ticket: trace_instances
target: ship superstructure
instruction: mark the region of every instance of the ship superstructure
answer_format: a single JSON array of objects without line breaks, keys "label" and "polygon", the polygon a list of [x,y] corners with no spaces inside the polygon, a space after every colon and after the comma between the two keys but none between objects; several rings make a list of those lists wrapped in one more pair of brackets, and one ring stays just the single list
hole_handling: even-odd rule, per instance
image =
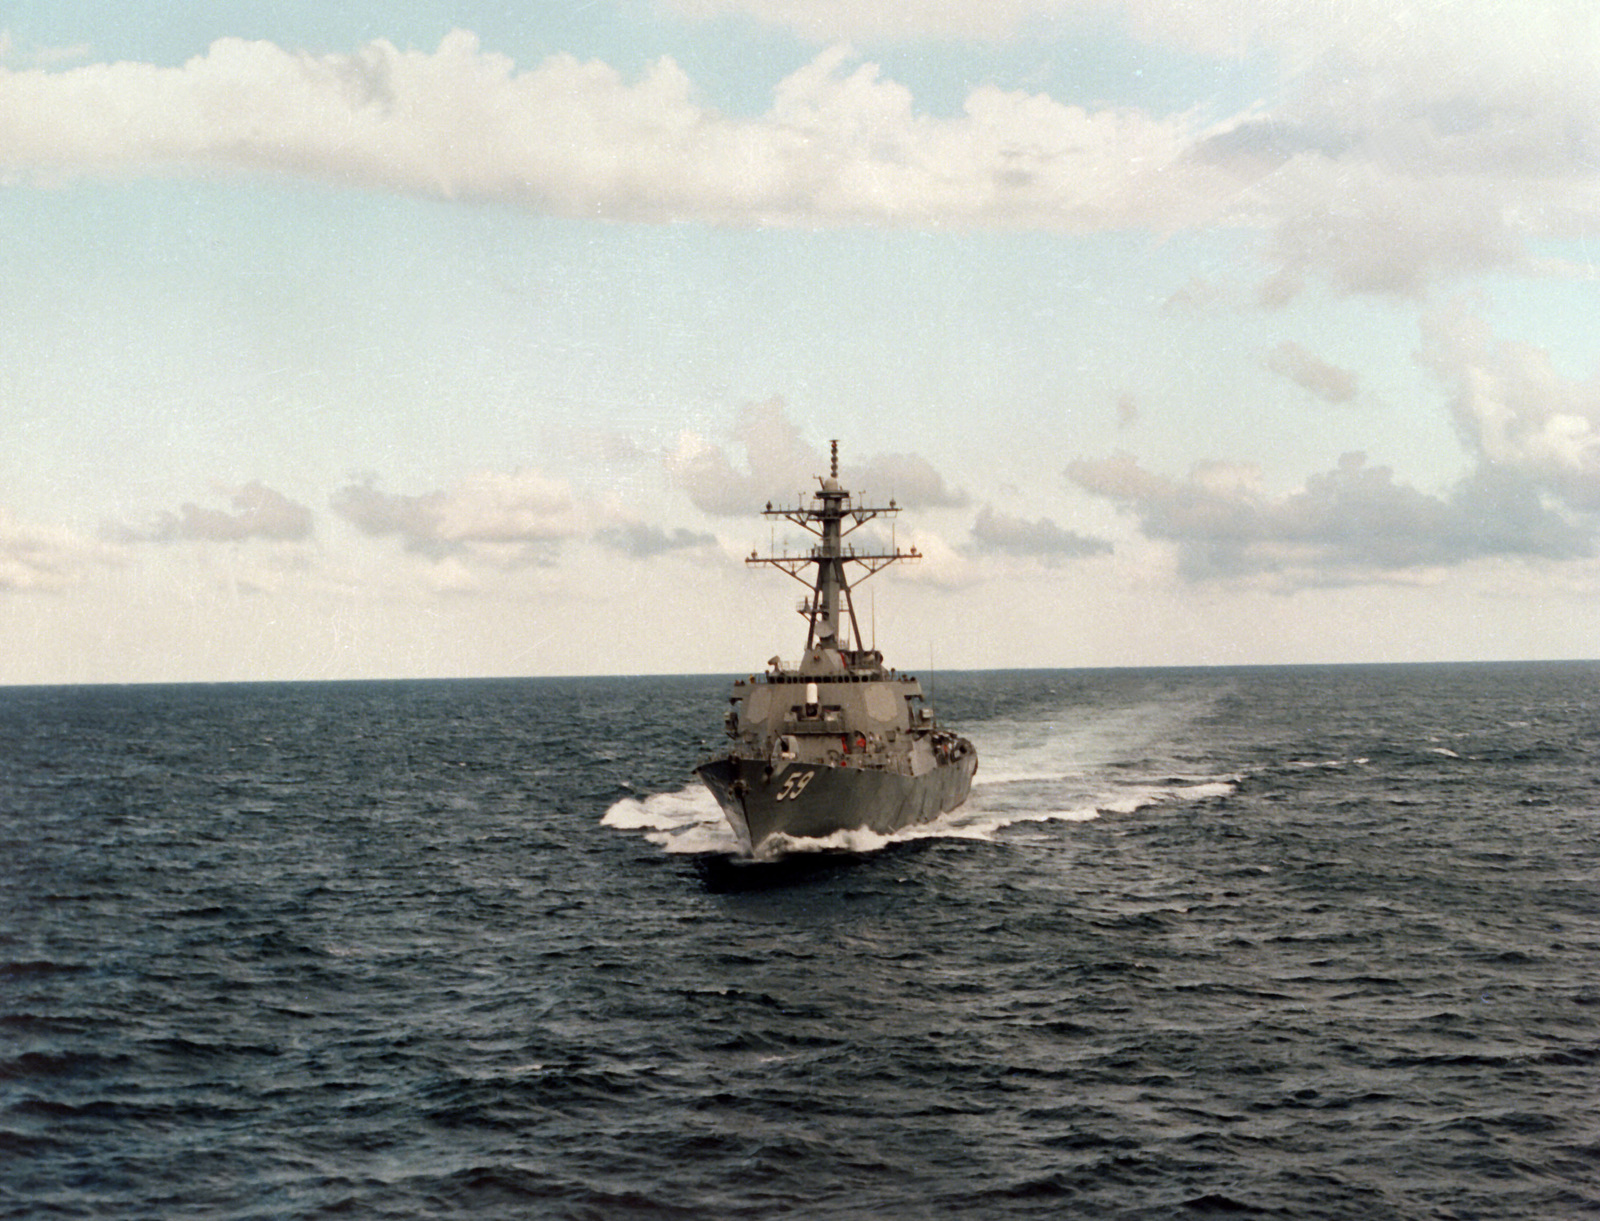
[{"label": "ship superstructure", "polygon": [[757,854],[773,836],[824,837],[842,830],[866,828],[883,834],[929,820],[960,805],[968,795],[978,759],[971,742],[938,726],[918,679],[884,666],[882,653],[864,644],[848,577],[852,566],[864,570],[863,580],[893,563],[921,559],[917,550],[858,548],[845,540],[865,523],[900,512],[892,499],[883,506],[858,505],[838,481],[838,441],[831,443],[831,470],[807,505],[765,508],[762,515],[796,524],[818,540],[804,553],[748,556],[747,564],[777,567],[810,589],[798,608],[808,625],[805,649],[798,662],[770,658],[765,672],[734,681],[726,721],[729,749],[695,769],[716,797],[745,849]]}]

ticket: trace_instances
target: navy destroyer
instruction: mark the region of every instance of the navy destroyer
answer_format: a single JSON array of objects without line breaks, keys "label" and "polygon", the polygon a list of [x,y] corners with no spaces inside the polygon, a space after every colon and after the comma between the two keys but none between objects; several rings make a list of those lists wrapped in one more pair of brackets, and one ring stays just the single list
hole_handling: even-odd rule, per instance
[{"label": "navy destroyer", "polygon": [[771,837],[819,838],[855,828],[885,833],[930,820],[964,803],[978,764],[972,742],[939,726],[917,678],[884,666],[882,652],[864,646],[847,575],[852,566],[864,570],[861,581],[894,563],[921,559],[916,548],[859,549],[843,540],[868,522],[900,512],[893,500],[876,507],[855,503],[838,479],[838,442],[831,443],[831,471],[807,505],[789,508],[766,505],[763,516],[790,521],[814,535],[818,542],[800,554],[749,555],[745,563],[776,567],[811,589],[798,608],[809,624],[804,653],[795,663],[771,658],[764,673],[734,681],[725,724],[731,746],[694,769],[717,799],[745,851],[757,855]]}]

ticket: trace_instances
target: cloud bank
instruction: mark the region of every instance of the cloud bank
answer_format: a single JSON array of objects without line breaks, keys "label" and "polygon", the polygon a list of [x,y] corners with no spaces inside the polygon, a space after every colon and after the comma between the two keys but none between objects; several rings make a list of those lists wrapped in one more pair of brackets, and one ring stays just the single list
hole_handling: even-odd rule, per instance
[{"label": "cloud bank", "polygon": [[229,495],[232,511],[203,507],[191,502],[183,504],[177,513],[165,512],[159,515],[155,524],[146,530],[124,530],[117,533],[123,541],[173,542],[177,541],[228,542],[256,539],[284,542],[304,541],[312,535],[312,514],[309,508],[255,480],[236,489],[223,491]]},{"label": "cloud bank", "polygon": [[437,560],[468,553],[498,557],[508,563],[543,561],[552,547],[580,533],[579,512],[568,484],[531,472],[482,472],[446,489],[413,495],[384,492],[370,479],[345,485],[329,501],[335,512],[367,536],[400,538],[406,550]]},{"label": "cloud bank", "polygon": [[1536,488],[1512,474],[1481,467],[1445,496],[1433,496],[1396,481],[1390,467],[1368,465],[1365,454],[1348,452],[1331,471],[1311,475],[1300,490],[1276,498],[1265,491],[1255,468],[1215,461],[1197,464],[1183,480],[1146,471],[1130,455],[1072,462],[1066,477],[1081,489],[1107,499],[1135,517],[1144,536],[1176,544],[1181,573],[1192,580],[1243,578],[1271,575],[1289,587],[1371,582],[1430,567],[1450,566],[1485,557],[1570,560],[1593,555],[1595,530],[1546,507]]},{"label": "cloud bank", "polygon": [[1458,304],[1431,314],[1424,321],[1420,358],[1448,390],[1450,414],[1463,443],[1483,471],[1496,471],[1573,511],[1600,514],[1600,374],[1577,380],[1563,377],[1555,370],[1548,352],[1533,345],[1497,339],[1486,324]]},{"label": "cloud bank", "polygon": [[1179,166],[1191,137],[1186,121],[1066,106],[1043,96],[974,89],[962,118],[940,121],[916,112],[910,92],[836,47],[776,85],[771,111],[756,121],[732,119],[696,102],[692,83],[670,58],[660,58],[632,83],[606,64],[561,55],[520,73],[507,57],[484,51],[474,35],[456,30],[430,55],[375,41],[354,54],[313,56],[264,43],[226,38],[178,69],[135,63],[93,64],[57,72],[0,70],[0,163],[15,173],[123,172],[181,166],[194,170],[289,173],[345,185],[462,199],[491,200],[569,216],[749,224],[846,223],[1018,226],[1079,230],[1189,213],[1200,191],[1192,180],[1222,177],[1206,165]]},{"label": "cloud bank", "polygon": [[981,553],[998,553],[1037,558],[1050,566],[1065,560],[1112,553],[1112,544],[1106,540],[1084,536],[1065,528],[1046,518],[1031,521],[999,512],[986,505],[978,513],[971,531],[974,548]]},{"label": "cloud bank", "polygon": [[77,584],[90,568],[115,563],[115,551],[106,544],[85,538],[66,528],[43,526],[23,521],[0,506],[0,591],[12,593],[53,593]]},{"label": "cloud bank", "polygon": [[[1386,465],[1370,464],[1362,451],[1343,454],[1334,470],[1312,474],[1292,494],[1271,495],[1254,465],[1212,459],[1196,463],[1182,479],[1148,470],[1131,454],[1073,461],[1065,471],[1071,485],[1116,505],[1135,520],[1144,537],[1175,544],[1181,573],[1192,579],[1256,578],[1269,573],[1287,587],[1387,580],[1486,558],[1569,561],[1592,559],[1600,533],[1600,372],[1577,378],[1560,374],[1546,348],[1500,338],[1460,300],[1424,313],[1416,358],[1445,389],[1447,409],[1464,454],[1466,472],[1454,485],[1435,495],[1404,484]],[[1287,341],[1270,350],[1265,366],[1327,402],[1343,403],[1357,395],[1356,376]]]},{"label": "cloud bank", "polygon": [[[1314,275],[1345,292],[1417,295],[1437,281],[1497,268],[1529,269],[1528,238],[1594,232],[1600,210],[1600,31],[1588,10],[1553,0],[1516,13],[1489,3],[1388,5],[1232,0],[1200,6],[1129,2],[1117,7],[1133,35],[1217,57],[1265,47],[1280,67],[1277,98],[1222,121],[1060,101],[1044,93],[974,86],[957,116],[921,112],[909,90],[838,44],[774,85],[770,108],[757,118],[730,117],[699,101],[694,83],[669,57],[656,60],[634,81],[604,63],[557,55],[524,70],[461,30],[429,54],[375,41],[350,54],[295,53],[266,42],[224,39],[179,68],[127,62],[0,71],[0,175],[46,182],[85,173],[165,172],[290,174],[346,186],[506,204],[571,217],[750,225],[886,225],[1083,232],[1227,225],[1266,229],[1264,302],[1286,302]],[[842,5],[833,0],[684,0],[689,16],[733,11],[839,38],[861,23],[902,36],[1006,36],[1042,19],[1076,19],[1106,7],[1084,3]]]},{"label": "cloud bank", "polygon": [[595,533],[596,540],[607,547],[635,559],[648,559],[673,552],[713,546],[718,542],[714,535],[678,527],[669,532],[662,527],[643,522],[633,521],[622,525],[603,528]]},{"label": "cloud bank", "polygon": [[[792,504],[815,489],[817,477],[829,472],[831,457],[822,449],[807,442],[778,398],[745,408],[737,418],[732,433],[733,448],[743,451],[742,464],[736,462],[726,447],[695,433],[684,433],[666,463],[670,476],[701,511],[713,516],[747,517],[769,501]],[[892,499],[905,508],[961,507],[967,503],[966,493],[952,488],[927,460],[911,453],[870,455],[865,462],[841,459],[840,480],[863,504],[863,496],[880,505]]]},{"label": "cloud bank", "polygon": [[1324,361],[1293,341],[1284,341],[1270,351],[1265,362],[1268,370],[1295,383],[1316,397],[1331,403],[1345,403],[1356,397],[1358,384],[1355,374]]}]

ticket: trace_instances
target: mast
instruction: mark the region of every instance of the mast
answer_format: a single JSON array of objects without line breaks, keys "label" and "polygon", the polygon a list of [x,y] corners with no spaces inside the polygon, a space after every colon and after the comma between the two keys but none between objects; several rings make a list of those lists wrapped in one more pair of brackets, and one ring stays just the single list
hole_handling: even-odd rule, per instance
[{"label": "mast", "polygon": [[[863,640],[855,612],[846,565],[856,564],[865,569],[861,581],[895,562],[921,559],[918,550],[860,551],[842,540],[871,520],[900,512],[892,497],[886,506],[856,505],[838,480],[838,440],[832,440],[830,476],[819,478],[820,489],[812,494],[812,504],[786,508],[767,503],[762,516],[785,519],[807,530],[820,541],[806,553],[763,556],[752,552],[745,563],[775,566],[811,588],[811,594],[798,609],[809,621],[806,651],[823,648],[864,654]],[[806,572],[814,564],[815,573]]]}]

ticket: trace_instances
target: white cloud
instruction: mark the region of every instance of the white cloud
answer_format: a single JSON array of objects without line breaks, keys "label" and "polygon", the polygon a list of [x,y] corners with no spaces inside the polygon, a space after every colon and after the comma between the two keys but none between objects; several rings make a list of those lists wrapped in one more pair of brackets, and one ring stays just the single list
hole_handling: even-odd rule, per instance
[{"label": "white cloud", "polygon": [[668,472],[701,511],[716,516],[748,516],[770,499],[788,502],[791,495],[814,484],[815,476],[828,470],[828,461],[818,448],[806,442],[789,417],[781,400],[774,399],[742,409],[733,428],[733,439],[744,452],[745,470],[738,469],[722,447],[694,433],[684,433],[667,459]]},{"label": "white cloud", "polygon": [[[746,407],[739,413],[732,431],[733,446],[743,451],[742,470],[723,447],[694,433],[683,433],[666,464],[670,475],[702,512],[717,516],[748,517],[769,501],[790,506],[816,488],[816,479],[831,470],[831,456],[805,439],[779,398]],[[957,507],[966,504],[966,494],[949,486],[941,474],[923,457],[906,453],[886,453],[852,461],[848,454],[840,460],[840,480],[861,505],[863,495],[876,506],[892,499],[905,508]]]},{"label": "white cloud", "polygon": [[91,569],[117,563],[118,552],[106,544],[85,538],[66,528],[42,526],[22,521],[4,508],[0,508],[0,593],[57,592],[76,585]]},{"label": "white cloud", "polygon": [[1451,566],[1487,556],[1570,560],[1593,555],[1595,529],[1546,507],[1535,488],[1512,473],[1479,467],[1443,498],[1397,482],[1388,467],[1368,465],[1364,454],[1348,453],[1334,470],[1311,475],[1300,490],[1277,498],[1266,492],[1252,468],[1225,463],[1201,463],[1184,480],[1145,471],[1130,455],[1072,462],[1066,472],[1072,484],[1112,502],[1136,517],[1143,535],[1177,545],[1181,572],[1191,579],[1229,579],[1270,574],[1289,587],[1370,582],[1433,566]]},{"label": "white cloud", "polygon": [[669,532],[661,526],[637,520],[599,529],[595,535],[596,541],[611,549],[637,559],[648,559],[672,552],[715,547],[718,541],[714,535],[678,527]]},{"label": "white cloud", "polygon": [[1411,169],[1401,172],[1348,154],[1335,159],[1305,152],[1255,190],[1275,197],[1270,208],[1273,232],[1265,257],[1276,269],[1263,288],[1263,300],[1276,305],[1294,296],[1309,275],[1320,275],[1342,292],[1421,297],[1433,283],[1496,269],[1526,269],[1525,228],[1516,224],[1506,185],[1458,175],[1421,175]]},{"label": "white cloud", "polygon": [[949,488],[943,477],[926,459],[914,454],[876,454],[863,464],[841,463],[841,479],[849,488],[862,492],[874,505],[893,499],[898,504],[912,508],[960,507],[967,503],[967,496],[962,490]]},{"label": "white cloud", "polygon": [[941,534],[913,523],[909,528],[900,532],[899,545],[903,550],[916,552],[916,560],[893,566],[892,571],[896,582],[925,586],[944,591],[969,589],[979,585],[986,578],[980,563],[949,543]]},{"label": "white cloud", "polygon": [[1555,370],[1548,352],[1533,345],[1496,339],[1486,324],[1457,305],[1426,317],[1420,358],[1450,390],[1450,408],[1457,430],[1481,466],[1522,480],[1579,510],[1600,512],[1600,374],[1581,380],[1565,378]]},{"label": "white cloud", "polygon": [[152,526],[145,529],[120,528],[112,532],[119,540],[129,542],[171,542],[175,541],[230,542],[255,539],[283,542],[303,541],[311,536],[313,523],[310,509],[255,480],[236,488],[218,488],[229,499],[232,511],[204,507],[191,502],[183,504],[177,513],[162,512]]},{"label": "white cloud", "polygon": [[1355,398],[1358,383],[1355,374],[1324,361],[1294,341],[1285,340],[1268,352],[1266,359],[1267,370],[1292,381],[1315,396],[1331,403],[1343,403]]},{"label": "white cloud", "polygon": [[449,488],[416,495],[381,492],[372,480],[349,484],[335,492],[330,502],[335,511],[364,533],[375,536],[398,536],[409,550],[436,560],[469,557],[505,567],[544,560],[555,545],[580,533],[580,514],[568,484],[533,472],[480,472]]},{"label": "white cloud", "polygon": [[[908,89],[837,44],[774,86],[770,111],[755,119],[733,119],[702,104],[684,71],[664,57],[631,81],[606,64],[557,55],[525,71],[458,30],[427,54],[376,41],[350,54],[314,55],[228,38],[177,69],[129,62],[0,72],[0,170],[45,181],[81,172],[238,171],[297,174],[345,185],[510,204],[542,212],[633,221],[1037,229],[1067,233],[1136,227],[1164,232],[1209,224],[1258,226],[1272,233],[1265,300],[1284,301],[1315,275],[1344,291],[1419,295],[1437,281],[1498,267],[1536,270],[1523,247],[1527,235],[1593,232],[1600,210],[1600,20],[1587,5],[1549,0],[1512,9],[1487,0],[1380,3],[1376,0],[1227,0],[1201,5],[1128,0],[1120,8],[1135,35],[1215,56],[1266,47],[1281,73],[1276,95],[1228,123],[1206,129],[1193,115],[1156,116],[979,84],[956,117],[924,113]],[[829,0],[701,0],[681,7],[700,15],[736,10],[836,38],[859,26],[898,36],[993,37],[1027,29],[1034,19],[1085,16],[1107,7],[1089,0],[981,5],[939,0],[849,6]]]},{"label": "white cloud", "polygon": [[490,199],[559,214],[656,221],[687,219],[739,223],[882,223],[947,226],[1035,226],[1074,231],[1130,223],[1180,223],[1215,210],[1206,184],[1232,189],[1232,179],[1206,163],[1182,161],[1193,134],[1186,121],[1066,106],[1042,95],[975,89],[961,118],[935,119],[917,112],[909,92],[837,47],[775,86],[773,108],[760,120],[733,120],[696,103],[691,82],[670,59],[660,59],[631,84],[608,65],[559,56],[519,73],[508,58],[482,51],[473,35],[457,30],[433,54],[403,52],[380,40],[351,55],[294,54],[267,43],[226,38],[178,69],[134,63],[92,64],[59,72],[0,70],[0,166],[46,174],[160,169],[294,173],[343,184],[458,198]]},{"label": "white cloud", "polygon": [[978,513],[971,530],[974,547],[980,552],[999,553],[1035,557],[1052,566],[1064,560],[1112,553],[1112,544],[1102,539],[1085,536],[1060,526],[1048,518],[1028,520],[994,510],[991,506],[985,506]]}]

